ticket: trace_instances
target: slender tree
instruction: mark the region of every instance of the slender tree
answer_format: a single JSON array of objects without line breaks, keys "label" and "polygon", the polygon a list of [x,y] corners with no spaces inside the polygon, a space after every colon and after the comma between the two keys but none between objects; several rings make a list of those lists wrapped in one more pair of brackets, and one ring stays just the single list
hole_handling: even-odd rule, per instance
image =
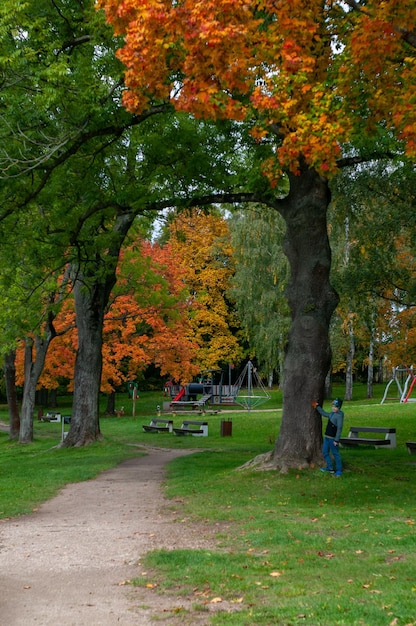
[{"label": "slender tree", "polygon": [[15,357],[16,355],[15,350],[11,350],[4,356],[4,374],[7,400],[8,404],[10,428],[9,433],[9,437],[13,440],[18,438],[20,429],[20,420],[16,390],[16,376]]}]

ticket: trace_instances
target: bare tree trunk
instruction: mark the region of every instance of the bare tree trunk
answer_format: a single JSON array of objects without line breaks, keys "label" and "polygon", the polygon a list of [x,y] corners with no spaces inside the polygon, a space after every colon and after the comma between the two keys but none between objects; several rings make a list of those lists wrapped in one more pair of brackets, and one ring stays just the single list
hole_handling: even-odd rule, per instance
[{"label": "bare tree trunk", "polygon": [[370,336],[368,358],[368,363],[367,386],[367,398],[373,398],[374,367],[374,359],[375,337],[375,310],[373,309],[370,321],[371,326],[370,331]]},{"label": "bare tree trunk", "polygon": [[[33,441],[33,423],[36,395],[36,387],[40,376],[43,370],[47,352],[51,341],[56,335],[53,324],[54,314],[50,313],[48,317],[48,324],[45,337],[36,336],[34,341],[28,337],[25,341],[25,357],[24,364],[25,372],[20,426],[19,443],[29,443]],[[35,345],[35,359],[33,359],[33,348]]]},{"label": "bare tree trunk", "polygon": [[384,365],[384,358],[382,357],[380,357],[378,363],[378,383],[384,383],[385,378]]},{"label": "bare tree trunk", "polygon": [[15,359],[16,353],[14,349],[5,355],[4,360],[4,372],[6,392],[10,424],[9,437],[12,440],[18,439],[20,428],[20,421],[17,398],[16,391],[16,378]]},{"label": "bare tree trunk", "polygon": [[278,353],[279,357],[279,388],[281,389],[283,388],[284,374],[284,358],[285,360],[284,344],[283,337],[279,342],[279,349]]},{"label": "bare tree trunk", "polygon": [[345,400],[352,400],[353,396],[353,370],[355,351],[355,343],[353,318],[350,314],[348,322],[348,333],[349,345],[347,353],[346,362],[346,377]]},{"label": "bare tree trunk", "polygon": [[332,394],[332,373],[330,368],[325,379],[325,384],[324,389],[325,399],[331,398]]},{"label": "bare tree trunk", "polygon": [[74,387],[71,425],[68,433],[62,445],[66,447],[86,445],[101,438],[99,423],[99,399],[102,365],[102,334],[105,304],[105,286],[98,281],[90,286],[85,283],[81,273],[77,272],[73,288],[78,334],[78,346],[74,370]]},{"label": "bare tree trunk", "polygon": [[22,415],[20,426],[20,432],[19,439],[20,443],[29,443],[33,441],[33,416],[35,404],[36,383],[34,387],[36,373],[34,372],[33,351],[33,341],[30,337],[25,339],[24,356],[24,378],[23,397],[21,413]]},{"label": "bare tree trunk", "polygon": [[112,392],[107,395],[107,405],[105,410],[105,414],[108,415],[114,416],[115,414],[115,404],[116,396],[115,392]]},{"label": "bare tree trunk", "polygon": [[57,389],[55,388],[53,389],[51,389],[49,393],[49,404],[52,408],[56,408],[58,406],[57,399]]},{"label": "bare tree trunk", "polygon": [[291,275],[287,290],[288,301],[292,320],[285,357],[283,388],[283,407],[282,424],[272,457],[272,463],[283,471],[293,467],[309,467],[321,460],[322,428],[321,418],[311,405],[312,399],[322,403],[324,396],[325,379],[331,364],[331,353],[329,337],[329,326],[332,314],[338,303],[338,296],[329,281],[331,254],[327,232],[327,211],[330,200],[328,181],[319,176],[317,172],[301,164],[299,176],[290,175],[290,191],[287,197],[276,206],[284,218],[287,226],[284,244],[284,250],[290,264]]}]

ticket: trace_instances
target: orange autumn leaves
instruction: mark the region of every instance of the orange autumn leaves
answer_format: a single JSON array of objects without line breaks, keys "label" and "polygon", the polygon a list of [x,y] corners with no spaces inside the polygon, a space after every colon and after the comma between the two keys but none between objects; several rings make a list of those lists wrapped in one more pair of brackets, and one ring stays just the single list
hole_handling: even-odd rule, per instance
[{"label": "orange autumn leaves", "polygon": [[[168,375],[178,380],[191,378],[197,371],[191,360],[195,355],[196,344],[190,339],[188,309],[182,271],[172,254],[169,243],[164,248],[146,241],[136,241],[133,246],[123,252],[118,270],[118,282],[112,294],[108,310],[105,316],[103,332],[103,366],[101,391],[108,393],[125,382],[136,378],[152,363],[159,368],[162,376]],[[59,335],[51,343],[42,375],[37,386],[51,389],[68,381],[68,390],[72,392],[72,383],[77,343],[76,319],[73,300],[70,293],[54,324]],[[23,381],[23,350],[17,352],[17,363],[18,385]]]},{"label": "orange autumn leaves", "polygon": [[97,0],[98,7],[104,8],[108,20],[126,41],[118,55],[126,67],[125,105],[131,112],[141,112],[155,102],[170,100],[178,110],[186,110],[198,116],[247,120],[254,124],[253,133],[258,140],[277,128],[282,142],[277,148],[275,164],[265,166],[271,176],[282,168],[296,169],[300,154],[322,173],[334,172],[342,144],[362,134],[364,116],[366,132],[371,132],[375,124],[387,125],[403,140],[409,156],[416,156],[415,77],[416,52],[406,35],[414,29],[416,18],[414,2],[393,0],[383,2],[349,3],[308,0],[277,1],[215,0],[173,2],[169,0]]},{"label": "orange autumn leaves", "polygon": [[[227,222],[222,218],[196,211],[191,214],[180,214],[172,222],[167,235],[168,241],[162,245],[139,239],[134,242],[122,252],[117,274],[117,284],[113,291],[105,317],[103,333],[103,368],[101,390],[108,393],[130,380],[137,379],[150,364],[160,369],[160,374],[185,383],[206,368],[218,368],[221,363],[237,361],[242,358],[235,311],[228,301],[226,295],[234,268]],[[55,326],[58,336],[51,342],[44,370],[37,386],[52,389],[66,382],[71,392],[77,342],[76,319],[71,293],[68,289],[68,296],[55,321]],[[23,383],[23,348],[17,352],[18,385]]]}]

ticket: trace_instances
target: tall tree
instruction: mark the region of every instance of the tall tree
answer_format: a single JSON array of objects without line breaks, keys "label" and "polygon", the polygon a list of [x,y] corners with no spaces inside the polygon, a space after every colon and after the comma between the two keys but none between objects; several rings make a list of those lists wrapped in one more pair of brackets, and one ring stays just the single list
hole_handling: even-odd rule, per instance
[{"label": "tall tree", "polygon": [[[263,199],[281,213],[286,223],[285,250],[292,270],[287,292],[292,319],[285,361],[283,423],[271,460],[284,471],[290,467],[307,467],[320,460],[321,424],[310,404],[312,397],[322,401],[325,380],[331,361],[328,327],[339,298],[330,283],[331,252],[328,241],[326,217],[331,195],[327,177],[342,164],[378,156],[379,146],[371,153],[360,153],[352,147],[362,143],[361,137],[373,138],[378,125],[386,127],[403,141],[403,149],[409,158],[416,154],[416,129],[412,102],[416,88],[414,62],[416,9],[414,2],[391,0],[384,2],[328,2],[304,0],[288,3],[215,0],[205,2],[156,0],[100,0],[117,32],[125,37],[125,44],[118,55],[127,67],[124,103],[130,111],[140,113],[155,98],[202,117],[229,118],[247,122],[259,141],[275,142],[275,156],[263,165],[273,186],[284,171],[289,179],[289,192],[283,200],[267,194]],[[312,372],[305,381],[304,371]]]},{"label": "tall tree", "polygon": [[114,54],[117,42],[103,15],[95,10],[93,0],[29,0],[23,3],[5,0],[0,7],[1,64],[3,81],[0,93],[0,180],[2,241],[7,241],[7,232],[15,236],[15,251],[19,249],[18,237],[31,247],[24,270],[29,284],[35,267],[59,269],[70,265],[77,297],[78,345],[79,357],[76,361],[72,430],[65,440],[65,445],[81,445],[100,437],[97,400],[101,374],[101,342],[99,335],[115,276],[117,257],[129,228],[141,215],[148,225],[154,213],[167,207],[192,206],[197,195],[201,203],[229,201],[231,190],[241,192],[235,166],[242,157],[230,148],[240,141],[241,129],[229,123],[218,129],[208,122],[196,122],[187,115],[176,115],[170,102],[152,101],[140,115],[129,114],[119,105],[124,88],[121,67]]},{"label": "tall tree", "polygon": [[206,369],[218,369],[229,363],[241,361],[243,353],[241,343],[241,327],[236,315],[234,303],[228,295],[231,279],[234,273],[233,251],[227,222],[221,215],[207,214],[198,208],[190,212],[181,212],[173,219],[169,229],[171,248],[174,258],[182,267],[184,274],[184,281],[189,292],[190,326],[188,340],[194,341],[198,347],[195,357],[195,362],[199,367],[199,371]]},{"label": "tall tree", "polygon": [[[333,201],[330,215],[331,229],[330,236],[334,253],[334,269],[331,278],[341,294],[341,305],[336,313],[343,318],[342,328],[353,330],[352,342],[357,346],[356,361],[350,368],[358,371],[367,367],[368,373],[368,396],[371,397],[374,359],[385,356],[385,342],[390,333],[386,325],[386,311],[414,306],[415,275],[413,266],[415,181],[413,168],[407,164],[399,162],[393,167],[390,161],[379,161],[362,167],[351,175],[344,171],[333,181]],[[345,359],[346,350],[340,349],[337,354],[341,359]],[[346,388],[346,395],[353,390]],[[405,362],[400,357],[398,363]]]},{"label": "tall tree", "polygon": [[[84,241],[82,227],[88,217],[101,211],[101,215],[90,228],[89,236],[105,216],[109,219],[117,213],[104,208],[102,197],[95,203],[94,191],[109,184],[109,178],[104,182],[101,152],[131,124],[132,116],[117,110],[112,101],[118,86],[117,64],[111,51],[112,37],[90,2],[52,2],[43,0],[19,4],[4,2],[0,14],[1,21],[3,82],[1,94],[2,115],[0,119],[1,159],[2,229],[21,239],[25,247],[25,271],[27,283],[34,289],[40,284],[48,284],[49,274],[55,269],[71,264],[73,281],[78,285],[91,267],[93,243]],[[21,440],[31,440],[34,393],[33,387],[40,373],[48,342],[38,331],[39,343],[34,360],[27,358],[27,364],[31,363],[25,379],[25,388],[31,389],[29,401],[23,404],[23,414],[29,416],[21,421]],[[84,405],[74,412],[90,420]],[[95,46],[94,37],[99,33],[100,49]],[[83,174],[83,188],[78,182]]]},{"label": "tall tree", "polygon": [[283,357],[290,321],[285,293],[288,277],[288,265],[282,249],[284,230],[284,223],[280,215],[273,209],[267,209],[263,205],[250,206],[232,215],[230,224],[236,268],[232,283],[231,292],[236,300],[237,310],[246,334],[251,353],[257,360],[263,373],[273,380],[273,373],[277,372],[281,384],[283,380]]}]

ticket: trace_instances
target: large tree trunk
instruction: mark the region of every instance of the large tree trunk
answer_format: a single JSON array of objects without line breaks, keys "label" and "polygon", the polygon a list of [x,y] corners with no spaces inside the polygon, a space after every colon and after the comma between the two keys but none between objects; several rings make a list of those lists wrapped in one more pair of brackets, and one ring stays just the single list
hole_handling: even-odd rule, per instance
[{"label": "large tree trunk", "polygon": [[116,282],[116,270],[121,247],[134,219],[134,213],[124,213],[117,217],[112,232],[113,236],[109,246],[104,253],[94,253],[82,270],[76,263],[73,267],[74,297],[78,336],[78,345],[74,370],[74,387],[71,425],[67,435],[62,443],[62,447],[84,446],[101,438],[99,419],[99,401],[102,367],[102,336],[104,316],[112,289]]},{"label": "large tree trunk", "polygon": [[9,438],[12,440],[18,439],[20,428],[20,421],[17,398],[16,391],[16,377],[15,358],[16,352],[13,350],[5,355],[4,360],[4,370],[5,384],[8,407],[10,427],[9,432]]},{"label": "large tree trunk", "polygon": [[102,334],[105,305],[105,285],[97,282],[91,286],[85,286],[82,275],[79,271],[75,279],[73,288],[78,334],[78,344],[74,372],[74,387],[71,425],[68,434],[62,444],[67,447],[87,445],[101,437],[99,422],[99,399],[102,365]]},{"label": "large tree trunk", "polygon": [[322,424],[320,416],[311,406],[312,399],[322,403],[324,396],[325,379],[331,364],[331,354],[329,336],[330,319],[338,303],[338,296],[330,283],[331,254],[327,232],[327,211],[330,200],[330,193],[327,180],[319,176],[317,172],[302,165],[299,176],[290,175],[290,193],[277,207],[285,220],[287,229],[285,234],[284,249],[289,261],[291,274],[287,292],[292,321],[285,357],[283,388],[283,410],[281,427],[272,456],[272,463],[283,471],[293,467],[299,468],[312,466],[321,460]]}]

